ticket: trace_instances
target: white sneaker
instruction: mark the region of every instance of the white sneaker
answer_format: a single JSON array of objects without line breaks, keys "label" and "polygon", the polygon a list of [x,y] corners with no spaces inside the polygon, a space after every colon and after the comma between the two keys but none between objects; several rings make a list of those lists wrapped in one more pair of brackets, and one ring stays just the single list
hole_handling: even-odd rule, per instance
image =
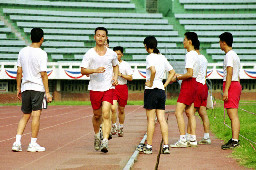
[{"label": "white sneaker", "polygon": [[203,138],[203,139],[199,141],[199,144],[211,144],[211,139],[210,138],[206,139]]},{"label": "white sneaker", "polygon": [[197,145],[197,141],[196,140],[194,141],[189,141],[188,144],[189,147],[196,147]]},{"label": "white sneaker", "polygon": [[22,150],[21,144],[16,144],[18,143],[14,142],[12,147],[12,151],[17,152],[23,151]]},{"label": "white sneaker", "polygon": [[180,140],[179,140],[174,144],[170,145],[170,147],[175,148],[184,148],[188,147],[188,145],[186,141],[184,142]]},{"label": "white sneaker", "polygon": [[45,148],[40,146],[38,143],[32,145],[31,143],[30,143],[27,150],[29,152],[41,152],[45,151]]}]

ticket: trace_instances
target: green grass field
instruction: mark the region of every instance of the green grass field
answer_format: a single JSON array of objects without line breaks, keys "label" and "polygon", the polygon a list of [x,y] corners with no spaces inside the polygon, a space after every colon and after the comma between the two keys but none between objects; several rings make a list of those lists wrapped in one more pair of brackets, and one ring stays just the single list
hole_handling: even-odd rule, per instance
[{"label": "green grass field", "polygon": [[[240,136],[239,138],[240,142],[240,146],[234,149],[232,153],[232,157],[238,160],[239,163],[244,166],[250,168],[256,168],[256,144],[255,146],[256,140],[256,115],[251,114],[246,112],[240,109],[244,109],[250,112],[256,113],[256,105],[255,101],[241,101],[240,104],[238,112],[240,121],[240,135],[241,135],[250,140],[254,142],[255,143],[250,142]],[[216,136],[217,137],[225,141],[226,143],[232,136],[232,134],[231,129],[224,125],[224,113],[223,102],[221,101],[217,101],[217,106],[214,111],[215,111],[215,115],[212,110],[208,110],[208,113],[210,121],[211,130]],[[231,124],[228,116],[226,112],[225,119],[225,123],[231,127]]]}]

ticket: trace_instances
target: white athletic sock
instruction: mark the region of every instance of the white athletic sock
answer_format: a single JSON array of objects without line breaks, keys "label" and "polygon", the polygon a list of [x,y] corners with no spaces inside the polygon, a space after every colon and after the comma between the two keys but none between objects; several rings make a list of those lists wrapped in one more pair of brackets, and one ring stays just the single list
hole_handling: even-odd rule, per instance
[{"label": "white athletic sock", "polygon": [[204,139],[209,139],[210,137],[209,138],[209,133],[204,133]]},{"label": "white athletic sock", "polygon": [[103,142],[108,142],[108,139],[105,139],[104,137]]},{"label": "white athletic sock", "polygon": [[119,124],[119,128],[123,128],[125,126],[123,124]]},{"label": "white athletic sock", "polygon": [[34,144],[36,144],[37,138],[31,138],[31,142],[32,146]]},{"label": "white athletic sock", "polygon": [[163,145],[163,148],[165,148],[169,147],[169,145]]},{"label": "white athletic sock", "polygon": [[148,148],[152,148],[152,145],[147,144],[146,148],[147,147]]},{"label": "white athletic sock", "polygon": [[180,135],[180,141],[185,142],[186,142],[186,135]]},{"label": "white athletic sock", "polygon": [[187,134],[186,136],[186,140],[189,141],[191,141],[191,134]]},{"label": "white athletic sock", "polygon": [[196,141],[196,135],[190,135],[190,141]]},{"label": "white athletic sock", "polygon": [[117,124],[115,123],[111,125],[117,127]]},{"label": "white athletic sock", "polygon": [[232,137],[232,141],[234,141],[238,142],[238,139],[233,139]]},{"label": "white athletic sock", "polygon": [[21,137],[23,136],[19,135],[16,135],[16,142],[17,144],[21,144]]}]

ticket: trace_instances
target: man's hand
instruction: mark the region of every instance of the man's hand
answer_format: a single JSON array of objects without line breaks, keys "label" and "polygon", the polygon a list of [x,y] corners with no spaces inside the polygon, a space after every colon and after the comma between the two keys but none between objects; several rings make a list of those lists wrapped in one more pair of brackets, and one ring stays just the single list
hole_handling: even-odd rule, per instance
[{"label": "man's hand", "polygon": [[112,80],[112,85],[114,86],[118,85],[118,80],[114,78]]},{"label": "man's hand", "polygon": [[152,87],[153,85],[154,84],[149,81],[146,81],[145,85],[149,87]]},{"label": "man's hand", "polygon": [[21,99],[21,90],[19,89],[17,89],[17,97],[20,101]]},{"label": "man's hand", "polygon": [[46,93],[47,103],[51,103],[52,101],[52,97],[50,93],[48,92]]},{"label": "man's hand", "polygon": [[228,101],[228,92],[225,92],[224,90],[223,97],[223,101]]},{"label": "man's hand", "polygon": [[104,73],[105,72],[105,68],[104,67],[101,67],[97,68],[95,72],[98,73]]}]

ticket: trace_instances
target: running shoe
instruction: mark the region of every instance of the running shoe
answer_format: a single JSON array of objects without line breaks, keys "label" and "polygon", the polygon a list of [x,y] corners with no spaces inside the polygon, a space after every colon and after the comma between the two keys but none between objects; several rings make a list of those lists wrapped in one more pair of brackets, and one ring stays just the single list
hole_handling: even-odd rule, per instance
[{"label": "running shoe", "polygon": [[101,152],[107,153],[108,151],[108,141],[107,140],[103,140],[101,144]]},{"label": "running shoe", "polygon": [[102,125],[100,125],[99,134],[100,132],[100,139],[103,140],[103,134]]},{"label": "running shoe", "polygon": [[196,147],[197,145],[197,141],[195,140],[196,141],[191,141],[187,142],[188,146],[191,147]]},{"label": "running shoe", "polygon": [[38,143],[32,144],[30,143],[27,149],[28,152],[41,152],[45,151],[45,147],[41,147]]},{"label": "running shoe", "polygon": [[142,152],[143,152],[143,150],[145,146],[145,144],[141,143],[136,147],[136,148],[137,151]]},{"label": "running shoe", "polygon": [[211,139],[210,138],[204,139],[206,138],[202,138],[202,140],[200,140],[198,144],[211,144]]},{"label": "running shoe", "polygon": [[152,148],[153,147],[149,148],[145,146],[143,149],[144,154],[152,154]]},{"label": "running shoe", "polygon": [[240,141],[233,141],[231,138],[227,143],[221,146],[222,149],[224,150],[228,149],[232,149],[240,145],[239,142]]},{"label": "running shoe", "polygon": [[98,136],[96,135],[93,137],[95,138],[94,143],[94,149],[97,151],[100,149],[101,141],[100,137],[96,137]]},{"label": "running shoe", "polygon": [[180,140],[177,141],[177,142],[171,145],[170,146],[170,147],[175,148],[184,148],[188,147],[188,145],[186,141],[184,142]]},{"label": "running shoe", "polygon": [[123,137],[124,133],[123,135],[123,127],[121,127],[120,129],[119,127],[118,133],[118,137]]},{"label": "running shoe", "polygon": [[162,149],[162,153],[165,154],[170,154],[170,150],[169,147],[163,147]]},{"label": "running shoe", "polygon": [[117,133],[117,126],[113,124],[111,129],[111,133],[112,135],[116,135]]},{"label": "running shoe", "polygon": [[12,147],[12,151],[17,152],[23,151],[22,150],[21,144],[19,144],[15,142],[14,142]]}]

